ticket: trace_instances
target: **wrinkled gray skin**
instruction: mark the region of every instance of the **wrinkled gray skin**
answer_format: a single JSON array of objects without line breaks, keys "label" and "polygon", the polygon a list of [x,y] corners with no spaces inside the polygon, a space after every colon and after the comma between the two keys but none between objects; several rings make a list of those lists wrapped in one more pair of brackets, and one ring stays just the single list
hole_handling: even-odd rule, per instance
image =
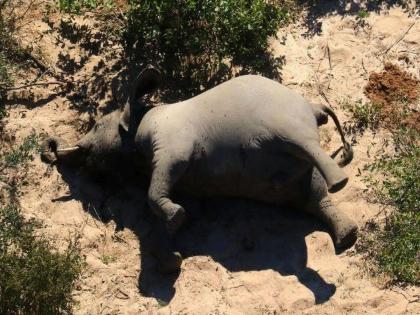
[{"label": "wrinkled gray skin", "polygon": [[[142,103],[128,102],[122,111],[116,111],[100,119],[89,133],[84,136],[74,147],[63,147],[58,139],[49,139],[44,147],[43,157],[48,163],[79,160],[116,161],[132,160],[145,175],[150,177],[150,187],[148,191],[148,201],[153,212],[164,221],[170,234],[174,234],[184,222],[186,215],[184,208],[171,200],[171,194],[177,191],[199,196],[210,196],[214,195],[240,197],[302,209],[320,218],[330,228],[336,248],[346,248],[352,245],[356,239],[357,226],[354,221],[332,204],[327,191],[336,192],[346,185],[348,178],[333,159],[320,148],[318,126],[327,122],[328,116],[333,118],[342,137],[346,160],[352,160],[352,150],[345,141],[336,116],[328,107],[311,105],[301,96],[276,82],[260,76],[246,75],[231,80],[186,101],[152,108],[146,112]],[[153,91],[159,82],[159,72],[149,67],[139,75],[132,99]],[[160,254],[162,270],[171,271],[180,267],[181,259],[178,253]]]}]

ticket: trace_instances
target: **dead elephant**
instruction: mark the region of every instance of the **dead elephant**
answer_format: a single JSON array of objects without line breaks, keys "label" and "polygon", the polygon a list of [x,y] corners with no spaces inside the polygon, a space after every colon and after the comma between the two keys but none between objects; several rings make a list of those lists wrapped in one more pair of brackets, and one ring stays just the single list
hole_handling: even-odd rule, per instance
[{"label": "dead elephant", "polygon": [[[343,164],[352,159],[352,149],[345,140],[338,119],[329,107],[311,105],[302,97],[279,83],[260,76],[250,75],[237,77],[186,101],[149,108],[144,102],[133,102],[156,89],[159,82],[159,71],[148,67],[138,77],[131,99],[121,111],[115,111],[105,116],[73,147],[64,147],[60,140],[53,138],[47,140],[43,146],[42,159],[48,163],[77,161],[93,164],[99,161],[110,169],[116,167],[124,161],[131,161],[140,172],[149,179],[148,202],[153,212],[165,222],[168,235],[173,235],[181,226],[185,220],[188,210],[173,202],[170,195],[176,191],[199,196],[219,196],[242,197],[278,205],[284,205],[309,212],[320,218],[330,229],[336,248],[349,248],[357,238],[357,224],[332,204],[327,194],[338,191],[346,185],[348,178],[335,161],[320,148],[318,126],[327,122],[328,116],[332,117],[341,136],[344,148]],[[158,254],[162,270],[171,271],[179,269],[182,260],[180,254],[167,247],[166,252]]]}]

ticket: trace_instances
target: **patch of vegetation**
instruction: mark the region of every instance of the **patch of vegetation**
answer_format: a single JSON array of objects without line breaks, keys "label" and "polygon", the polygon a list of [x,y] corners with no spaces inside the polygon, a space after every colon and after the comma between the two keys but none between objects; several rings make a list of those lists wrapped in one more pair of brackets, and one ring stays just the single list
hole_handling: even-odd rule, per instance
[{"label": "patch of vegetation", "polygon": [[[392,141],[387,144],[393,146],[392,154],[384,152],[377,154],[373,162],[364,167],[370,173],[365,178],[369,191],[373,194],[375,201],[393,209],[386,217],[384,227],[379,225],[369,222],[357,246],[358,250],[365,253],[374,263],[372,270],[377,274],[385,274],[393,282],[403,282],[418,285],[420,281],[420,200],[419,196],[420,186],[420,161],[419,132],[415,129],[407,128],[403,120],[392,129],[388,129],[392,132]],[[381,106],[375,106],[370,103],[366,104],[359,103],[347,109],[352,113],[357,125],[367,128],[376,129],[384,123],[381,117]],[[400,111],[404,111],[404,106],[400,106]]]},{"label": "patch of vegetation", "polygon": [[0,130],[2,130],[2,123],[1,123],[4,117],[6,117],[6,109],[4,103],[6,99],[7,88],[11,86],[12,82],[8,72],[7,67],[6,59],[3,53],[0,50]]},{"label": "patch of vegetation", "polygon": [[0,131],[3,129],[2,120],[6,115],[6,111],[4,105],[7,95],[7,90],[13,85],[12,70],[13,66],[18,65],[24,65],[28,59],[28,51],[20,47],[15,37],[17,16],[16,17],[15,7],[22,4],[20,3],[17,4],[10,0],[0,0]]},{"label": "patch of vegetation", "polygon": [[101,256],[101,260],[104,264],[109,265],[110,263],[114,263],[117,260],[115,256],[111,255],[104,254]]},{"label": "patch of vegetation", "polygon": [[4,106],[4,102],[6,98],[6,89],[10,86],[12,82],[8,70],[8,66],[6,58],[6,54],[8,45],[10,41],[10,33],[8,29],[7,22],[3,15],[3,11],[7,1],[2,1],[0,4],[0,131],[1,129],[1,123],[2,119],[6,116],[6,112]]},{"label": "patch of vegetation", "polygon": [[[15,37],[16,29],[16,23],[19,18],[23,18],[23,16],[17,16],[15,11],[17,6],[22,5],[22,3],[16,3],[11,0],[0,0],[0,52],[3,56],[4,59],[8,61],[8,63],[23,63],[27,61],[28,57],[28,51],[20,46]],[[25,9],[27,12],[33,3],[31,3],[28,8]]]},{"label": "patch of vegetation", "polygon": [[10,168],[15,168],[32,159],[32,153],[39,150],[39,136],[33,134],[24,139],[22,144],[8,153],[4,155],[3,160],[5,167]]},{"label": "patch of vegetation", "polygon": [[355,128],[361,130],[370,129],[374,131],[378,129],[381,121],[381,111],[382,105],[379,103],[365,103],[360,100],[354,103],[346,101],[341,104],[341,107],[349,112],[352,116],[355,122]]},{"label": "patch of vegetation", "polygon": [[158,66],[164,73],[165,78],[169,81],[175,82],[175,86],[167,87],[174,95],[180,94],[185,97],[194,95],[223,81],[235,74],[256,73],[262,73],[271,77],[279,76],[279,70],[282,64],[282,58],[274,58],[269,50],[269,37],[275,36],[280,25],[288,22],[293,1],[235,0],[214,0],[210,1],[194,0],[130,0],[130,9],[128,15],[128,26],[124,36],[126,50],[133,63],[140,62],[140,66],[151,64]]},{"label": "patch of vegetation", "polygon": [[360,9],[357,14],[358,18],[363,19],[367,18],[370,15],[368,11],[364,9]]},{"label": "patch of vegetation", "polygon": [[370,101],[366,103],[358,102],[352,104],[345,102],[342,106],[352,114],[356,130],[363,131],[368,128],[374,131],[381,127],[391,133],[391,139],[384,140],[382,152],[375,155],[373,162],[366,165],[364,169],[368,172],[364,179],[374,201],[383,205],[385,210],[392,209],[386,213],[385,224],[381,226],[372,222],[368,223],[357,245],[358,250],[365,253],[374,263],[371,269],[378,274],[385,274],[393,282],[402,282],[416,284],[420,283],[420,182],[420,139],[419,114],[414,108],[420,96],[419,92],[420,82],[415,78],[397,66],[387,63],[382,72],[371,73],[365,92]]},{"label": "patch of vegetation", "polygon": [[368,186],[380,203],[396,208],[386,219],[384,228],[374,225],[364,234],[358,248],[367,253],[376,263],[375,273],[383,273],[391,277],[391,281],[412,283],[418,285],[420,281],[420,266],[419,262],[420,248],[420,200],[419,196],[420,186],[420,149],[418,145],[419,134],[414,131],[403,130],[393,138],[397,146],[396,153],[392,155],[384,154],[378,158],[371,164],[367,166],[368,170],[375,173],[377,179],[373,179],[373,176],[368,177]]},{"label": "patch of vegetation", "polygon": [[9,194],[0,194],[0,314],[70,314],[75,303],[72,292],[83,267],[83,262],[78,241],[78,236],[73,237],[69,240],[66,248],[62,251],[57,250],[53,243],[38,231],[43,226],[34,219],[26,220],[21,212],[17,198],[21,184],[24,185],[27,177],[28,163],[32,158],[32,154],[38,150],[39,135],[31,135],[24,140],[22,144],[8,152],[4,152],[0,160],[0,171],[7,170],[1,178]]},{"label": "patch of vegetation", "polygon": [[62,11],[68,13],[73,13],[77,14],[81,13],[82,10],[85,9],[89,10],[94,9],[100,6],[108,7],[108,8],[113,6],[113,1],[111,0],[58,0],[58,8]]},{"label": "patch of vegetation", "polygon": [[76,238],[68,244],[67,248],[62,252],[57,251],[46,238],[36,233],[41,224],[33,220],[25,220],[18,207],[14,205],[0,207],[0,314],[70,314],[75,303],[71,293],[83,267],[83,261]]},{"label": "patch of vegetation", "polygon": [[418,193],[420,190],[420,162],[420,147],[418,146],[419,134],[413,130],[410,131],[402,130],[394,135],[394,142],[396,152],[393,155],[384,153],[380,156],[371,164],[366,169],[379,172],[384,176],[381,180],[377,180],[372,183],[375,188],[376,195],[380,196],[383,203],[391,204],[396,207],[402,212],[416,211],[420,210],[420,199]]}]

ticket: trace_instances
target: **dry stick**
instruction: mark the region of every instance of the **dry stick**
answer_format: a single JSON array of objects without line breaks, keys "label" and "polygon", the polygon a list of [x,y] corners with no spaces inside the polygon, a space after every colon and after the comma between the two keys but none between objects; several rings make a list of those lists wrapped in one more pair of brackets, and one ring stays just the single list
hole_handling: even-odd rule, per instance
[{"label": "dry stick", "polygon": [[[125,299],[123,300],[129,299],[129,295],[123,291],[119,288],[118,287],[116,291],[119,291],[114,295],[114,296],[119,299]],[[117,293],[118,293],[122,294],[122,298],[121,296],[117,296]]]},{"label": "dry stick", "polygon": [[331,108],[333,108],[332,104],[331,104],[322,88],[317,73],[315,73],[315,75],[317,83],[317,88],[319,93],[324,99]]},{"label": "dry stick", "polygon": [[368,74],[368,72],[365,67],[364,63],[364,59],[362,57],[362,67],[366,74]]},{"label": "dry stick", "polygon": [[51,70],[50,69],[46,69],[48,70],[42,72],[42,73],[38,75],[38,77],[31,81],[29,84],[35,83],[39,80],[47,73]]},{"label": "dry stick", "polygon": [[402,52],[414,54],[419,55],[420,53],[420,52],[410,51],[412,50],[408,50],[404,49],[406,50],[401,50],[397,52]]},{"label": "dry stick", "polygon": [[417,295],[417,298],[413,299],[410,300],[402,291],[399,291],[393,288],[390,288],[390,290],[401,295],[407,300],[408,304],[413,303],[419,301],[419,297]]},{"label": "dry stick", "polygon": [[383,52],[382,51],[381,55],[387,54],[389,50],[399,43],[408,33],[411,29],[416,23],[416,22],[417,21],[413,22],[400,38],[390,46]]},{"label": "dry stick", "polygon": [[[32,6],[36,0],[32,0],[29,4],[27,8],[23,14],[16,19],[19,20],[23,18],[27,13]],[[43,3],[42,1],[41,3],[37,4],[39,5]]]},{"label": "dry stick", "polygon": [[330,51],[328,43],[327,44],[326,48],[328,57],[330,70],[332,70],[331,59]]},{"label": "dry stick", "polygon": [[7,88],[6,91],[10,91],[15,90],[22,89],[34,86],[54,85],[64,85],[68,83],[64,82],[58,81],[55,81],[51,82],[45,82],[33,83],[17,87],[15,87]]},{"label": "dry stick", "polygon": [[[319,69],[323,59],[321,59],[318,65],[318,67],[315,73],[315,77],[316,77],[318,91],[319,93],[324,99],[331,108],[333,108],[332,104],[331,104],[321,86],[318,75]],[[331,64],[329,50],[328,42],[325,49],[324,48],[324,53],[323,57],[324,59],[326,55],[328,55],[330,64],[330,70],[331,68]]]}]

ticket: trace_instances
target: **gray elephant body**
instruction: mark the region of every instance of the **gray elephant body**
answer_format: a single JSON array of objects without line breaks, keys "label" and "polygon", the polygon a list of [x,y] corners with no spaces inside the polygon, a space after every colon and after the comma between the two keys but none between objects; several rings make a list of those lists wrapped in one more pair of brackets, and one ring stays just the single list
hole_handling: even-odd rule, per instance
[{"label": "gray elephant body", "polygon": [[[326,122],[327,115],[322,107],[313,107],[299,95],[278,83],[260,76],[248,75],[235,78],[186,101],[152,108],[137,123],[133,117],[135,110],[128,104],[122,113],[116,112],[104,117],[76,146],[89,154],[103,157],[106,153],[116,156],[120,153],[137,165],[151,181],[148,194],[150,208],[166,222],[169,230],[173,234],[181,226],[185,218],[185,209],[171,200],[171,194],[176,191],[202,196],[220,195],[246,198],[281,205],[287,205],[308,211],[319,217],[331,228],[337,247],[345,247],[354,243],[357,228],[355,223],[330,203],[326,187],[332,192],[337,191],[347,183],[347,177],[334,161],[320,148],[318,125]],[[132,134],[132,141],[123,141]]]},{"label": "gray elephant body", "polygon": [[243,76],[229,81],[198,96],[183,102],[154,108],[146,114],[137,131],[135,142],[139,149],[153,165],[163,164],[170,168],[177,167],[185,169],[179,180],[179,189],[190,193],[204,195],[225,195],[249,198],[283,204],[288,195],[284,193],[290,185],[314,165],[304,158],[297,158],[290,153],[294,138],[302,138],[319,143],[317,124],[310,105],[300,96],[275,82],[258,76]]}]

